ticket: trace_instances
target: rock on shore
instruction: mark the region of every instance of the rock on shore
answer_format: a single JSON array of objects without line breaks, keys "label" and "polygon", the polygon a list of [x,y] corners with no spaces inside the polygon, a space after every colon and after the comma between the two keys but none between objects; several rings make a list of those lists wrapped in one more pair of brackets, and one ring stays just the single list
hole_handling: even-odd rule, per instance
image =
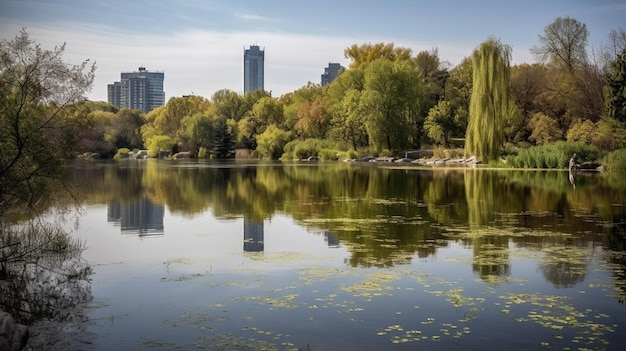
[{"label": "rock on shore", "polygon": [[29,336],[28,328],[24,325],[16,323],[12,315],[4,311],[0,311],[0,350],[13,351],[20,351],[26,346]]}]

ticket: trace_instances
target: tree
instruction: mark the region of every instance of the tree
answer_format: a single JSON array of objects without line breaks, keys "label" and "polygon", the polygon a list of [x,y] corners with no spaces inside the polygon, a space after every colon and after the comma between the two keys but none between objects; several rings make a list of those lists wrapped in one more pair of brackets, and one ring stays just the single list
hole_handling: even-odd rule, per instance
[{"label": "tree", "polygon": [[220,119],[217,123],[215,130],[215,135],[213,141],[213,148],[212,153],[214,157],[220,159],[229,158],[234,155],[234,145],[235,145],[232,134],[229,130],[228,121],[224,119]]},{"label": "tree", "polygon": [[[92,86],[96,67],[87,60],[78,65],[69,64],[63,60],[65,44],[50,50],[44,50],[30,38],[23,28],[12,41],[4,40],[0,43],[0,277],[2,281],[0,305],[13,315],[32,320],[33,316],[41,315],[51,317],[51,310],[68,307],[88,299],[91,294],[87,284],[74,284],[77,279],[85,280],[91,269],[79,257],[83,247],[64,230],[60,223],[63,218],[44,219],[38,216],[56,197],[70,194],[63,170],[64,161],[73,156],[78,133],[85,127],[89,109],[84,107],[85,94]],[[48,297],[54,292],[45,288],[53,286],[64,291],[51,301]],[[47,213],[46,216],[64,216],[60,205],[54,213]],[[20,225],[13,225],[19,217]],[[76,289],[69,287],[68,280]],[[40,304],[32,301],[47,301]]]},{"label": "tree", "polygon": [[190,151],[194,156],[198,155],[201,148],[209,150],[213,146],[212,142],[215,131],[211,118],[205,114],[198,112],[193,115],[183,118],[179,129],[177,135],[182,144],[182,148]]},{"label": "tree", "polygon": [[377,59],[386,59],[391,61],[400,60],[406,60],[410,59],[412,52],[410,48],[394,47],[394,43],[379,43],[373,44],[363,44],[359,46],[355,44],[344,50],[345,57],[353,60],[348,67],[352,68],[356,68],[364,63],[373,61]]},{"label": "tree", "polygon": [[161,152],[165,151],[169,152],[173,147],[173,140],[169,136],[161,135],[154,135],[146,140],[145,147],[147,148],[149,157],[161,157]]},{"label": "tree", "polygon": [[[331,90],[333,93],[332,97],[334,101],[330,107],[330,112],[332,117],[331,122],[332,128],[330,134],[337,140],[347,145],[355,151],[367,146],[369,142],[363,115],[360,110],[359,103],[361,92],[356,89],[348,89],[342,93],[338,90]],[[348,73],[338,77],[348,76]]]},{"label": "tree", "polygon": [[622,122],[626,122],[626,49],[624,49],[620,55],[612,62],[610,72],[607,78],[607,84],[605,90],[607,115],[610,117]]},{"label": "tree", "polygon": [[621,28],[611,30],[608,36],[608,43],[601,46],[600,53],[600,65],[604,73],[608,74],[610,71],[612,63],[622,54],[622,52],[626,50],[626,31]]},{"label": "tree", "polygon": [[159,108],[159,112],[153,120],[153,124],[159,134],[168,136],[173,139],[174,139],[182,121],[185,117],[190,116],[196,113],[203,113],[209,108],[210,102],[203,97],[191,95],[193,96],[174,97],[169,100],[163,109]]},{"label": "tree", "polygon": [[327,111],[325,101],[320,98],[310,102],[306,101],[301,104],[298,113],[298,120],[293,128],[299,133],[299,135],[305,138],[325,138],[330,126],[331,117]]},{"label": "tree", "polygon": [[237,121],[241,120],[252,107],[248,106],[243,97],[233,91],[227,89],[223,89],[216,92],[212,95],[211,101],[216,110],[218,116]]},{"label": "tree", "polygon": [[430,109],[424,123],[424,128],[429,138],[436,143],[447,147],[449,143],[450,133],[454,131],[455,127],[454,113],[450,101],[440,101],[438,104]]},{"label": "tree", "polygon": [[3,40],[0,45],[0,151],[0,213],[6,213],[7,209],[22,205],[32,205],[45,198],[52,187],[62,181],[61,174],[62,161],[72,156],[75,128],[81,124],[79,120],[86,116],[73,114],[78,108],[77,104],[85,99],[84,94],[90,90],[94,78],[95,66],[87,60],[78,65],[72,65],[63,61],[65,44],[52,50],[44,50],[30,38],[24,29],[11,41]]},{"label": "tree", "polygon": [[117,138],[114,143],[116,148],[121,148],[123,147],[131,149],[136,148],[141,148],[143,145],[141,137],[141,127],[145,122],[141,110],[137,109],[131,109],[123,108],[116,113],[111,130],[117,134]]},{"label": "tree", "polygon": [[569,130],[566,136],[567,141],[572,142],[582,141],[587,143],[591,143],[592,139],[598,128],[593,122],[589,120],[579,122],[575,123]]},{"label": "tree", "polygon": [[540,112],[534,115],[531,119],[529,123],[532,132],[529,139],[535,141],[537,145],[545,144],[557,141],[562,139],[562,132],[558,125],[557,121],[550,117]]},{"label": "tree", "polygon": [[399,150],[419,146],[419,138],[424,116],[421,110],[421,105],[424,101],[425,86],[423,77],[417,71],[411,60],[391,61],[379,59],[363,65],[365,84],[359,102],[361,110],[365,118],[369,141],[376,151],[391,150]]},{"label": "tree", "polygon": [[568,16],[564,18],[559,17],[553,22],[545,27],[543,36],[539,35],[540,45],[532,48],[531,52],[536,58],[542,62],[548,62],[571,73],[576,69],[587,63],[587,56],[586,47],[588,42],[589,32],[585,24],[578,21]]},{"label": "tree", "polygon": [[268,96],[261,98],[255,103],[253,108],[247,116],[239,122],[239,130],[245,146],[251,149],[256,149],[257,144],[256,139],[258,135],[262,134],[269,125],[279,125],[284,121],[283,107],[282,103]]},{"label": "tree", "polygon": [[470,102],[470,112],[466,138],[466,153],[472,154],[484,161],[495,160],[499,155],[499,151],[504,141],[503,118],[508,111],[508,105],[509,101],[508,94],[510,74],[511,47],[503,44],[498,40],[492,37],[475,49],[472,56],[473,78],[473,89]]},{"label": "tree", "polygon": [[413,59],[419,72],[420,72],[426,81],[428,92],[432,101],[429,107],[437,104],[440,100],[445,99],[445,88],[446,80],[449,78],[450,74],[439,58],[438,49],[436,47],[430,51],[420,51],[414,59]]},{"label": "tree", "polygon": [[[324,119],[324,116],[318,115],[318,113],[324,114],[327,93],[327,88],[323,87],[319,84],[308,82],[306,85],[290,93],[283,94],[280,99],[284,107],[284,113],[285,119],[284,124],[284,128],[289,130],[302,127],[307,130],[307,126],[295,127],[300,123],[309,124],[306,122],[300,122],[302,118],[315,116]],[[305,137],[300,131],[296,131],[301,137]],[[308,111],[311,108],[317,111]]]},{"label": "tree", "polygon": [[285,146],[292,138],[292,133],[290,132],[279,129],[276,125],[272,124],[267,127],[262,134],[258,135],[257,141],[258,145],[256,151],[261,157],[272,159],[278,159],[282,154]]}]

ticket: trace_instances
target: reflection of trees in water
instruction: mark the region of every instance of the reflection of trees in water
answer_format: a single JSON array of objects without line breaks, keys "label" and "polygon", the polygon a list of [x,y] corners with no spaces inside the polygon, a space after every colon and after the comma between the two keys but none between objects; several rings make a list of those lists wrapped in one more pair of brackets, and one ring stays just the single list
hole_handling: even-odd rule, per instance
[{"label": "reflection of trees in water", "polygon": [[609,268],[612,270],[616,288],[616,294],[619,301],[622,304],[626,302],[626,222],[622,221],[621,223],[611,226],[608,231],[603,242],[604,248],[604,256],[609,264]]},{"label": "reflection of trees in water", "polygon": [[471,244],[473,249],[473,270],[478,273],[481,279],[487,279],[493,276],[500,277],[510,275],[509,237],[504,235],[489,235],[485,229],[496,222],[495,206],[501,202],[496,199],[504,194],[501,189],[497,187],[497,180],[494,172],[485,172],[477,170],[466,170],[465,175],[465,191],[468,213],[468,229],[472,238]]},{"label": "reflection of trees in water", "polygon": [[426,182],[426,186],[423,195],[422,202],[428,207],[428,211],[430,215],[438,224],[449,225],[467,217],[467,204],[457,200],[465,196],[463,184],[463,173],[456,171],[451,171],[447,172],[448,171],[432,172],[432,181]]},{"label": "reflection of trees in water", "polygon": [[[597,236],[584,234],[597,232],[599,221],[589,221],[587,216],[596,214],[612,222],[618,221],[614,208],[599,208],[590,204],[619,203],[625,201],[619,191],[612,191],[603,178],[593,178],[600,188],[593,188],[591,180],[577,185],[575,194],[568,182],[566,172],[498,171],[476,169],[444,170],[390,169],[378,166],[337,163],[302,164],[275,163],[208,163],[195,160],[177,162],[149,160],[140,162],[121,162],[122,171],[114,164],[106,164],[82,183],[89,189],[91,199],[109,199],[110,194],[121,199],[147,197],[154,203],[167,205],[170,211],[190,215],[198,214],[210,209],[217,218],[245,217],[259,222],[271,218],[275,212],[287,213],[298,222],[322,231],[331,231],[352,253],[351,265],[399,262],[414,254],[425,257],[434,253],[438,247],[448,242],[441,234],[454,235],[454,231],[446,233],[447,229],[460,228],[476,239],[477,271],[508,274],[508,242],[524,245],[528,242],[541,246],[551,235],[572,234],[584,237],[584,241],[597,241]],[[517,228],[524,231],[540,231],[546,234],[538,236],[510,236],[505,232]],[[479,268],[497,260],[504,266]]]},{"label": "reflection of trees in water", "polygon": [[487,279],[493,276],[502,277],[510,275],[509,238],[505,236],[493,236],[483,235],[475,238],[471,241],[473,252],[472,268],[474,272],[478,273],[481,279]]},{"label": "reflection of trees in water", "polygon": [[586,275],[588,265],[593,255],[591,248],[581,248],[572,246],[560,245],[546,246],[541,249],[544,255],[540,268],[545,278],[557,288],[565,288],[572,287],[583,281]]},{"label": "reflection of trees in water", "polygon": [[58,224],[44,224],[32,219],[28,224],[9,227],[3,225],[0,229],[3,243],[8,243],[1,250],[3,278],[0,282],[0,308],[10,313],[21,323],[28,324],[41,319],[52,321],[64,321],[74,317],[68,310],[78,304],[91,299],[91,285],[87,278],[92,272],[87,263],[81,258],[82,246],[63,231]]}]

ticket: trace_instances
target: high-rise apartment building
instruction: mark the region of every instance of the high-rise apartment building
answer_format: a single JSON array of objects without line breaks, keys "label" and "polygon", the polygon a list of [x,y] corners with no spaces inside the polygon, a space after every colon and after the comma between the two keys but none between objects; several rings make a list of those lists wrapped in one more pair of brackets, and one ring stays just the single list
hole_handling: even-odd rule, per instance
[{"label": "high-rise apartment building", "polygon": [[257,45],[253,45],[248,49],[244,51],[244,93],[251,92],[260,89],[264,89],[264,50],[261,50]]},{"label": "high-rise apartment building", "polygon": [[335,79],[336,79],[343,68],[339,63],[329,63],[328,67],[324,68],[324,72],[321,76],[321,85],[324,86],[331,83]]},{"label": "high-rise apartment building", "polygon": [[138,71],[134,72],[122,72],[120,82],[115,82],[107,86],[108,98],[108,103],[119,108],[139,109],[146,114],[154,108],[165,105],[165,94],[163,90],[164,72],[158,71],[149,71],[144,67],[139,67]]}]

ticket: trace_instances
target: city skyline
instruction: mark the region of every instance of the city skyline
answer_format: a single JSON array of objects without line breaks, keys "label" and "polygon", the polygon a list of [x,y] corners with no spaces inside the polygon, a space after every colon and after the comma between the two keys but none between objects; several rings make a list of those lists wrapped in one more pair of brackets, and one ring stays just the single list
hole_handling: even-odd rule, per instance
[{"label": "city skyline", "polygon": [[301,88],[309,82],[319,83],[321,70],[331,61],[348,68],[349,60],[344,57],[344,50],[351,45],[382,42],[412,49],[413,53],[437,49],[441,60],[455,66],[491,35],[512,46],[512,64],[536,62],[529,51],[537,42],[545,27],[559,17],[571,17],[585,24],[590,32],[588,51],[590,55],[598,52],[612,30],[623,29],[626,15],[626,3],[622,0],[568,0],[513,2],[492,1],[470,2],[452,0],[444,3],[423,1],[397,0],[392,5],[370,0],[349,0],[306,2],[269,0],[264,2],[215,0],[211,1],[126,1],[86,2],[75,0],[5,0],[0,3],[0,31],[3,39],[12,40],[23,27],[42,48],[49,50],[66,42],[65,61],[76,65],[87,59],[96,63],[97,69],[92,91],[87,96],[93,101],[107,101],[107,84],[118,79],[120,72],[140,65],[168,73],[165,89],[168,98],[193,94],[210,98],[217,90],[228,89],[243,94],[243,76],[241,70],[241,47],[252,44],[267,48],[264,88],[277,96]]}]

